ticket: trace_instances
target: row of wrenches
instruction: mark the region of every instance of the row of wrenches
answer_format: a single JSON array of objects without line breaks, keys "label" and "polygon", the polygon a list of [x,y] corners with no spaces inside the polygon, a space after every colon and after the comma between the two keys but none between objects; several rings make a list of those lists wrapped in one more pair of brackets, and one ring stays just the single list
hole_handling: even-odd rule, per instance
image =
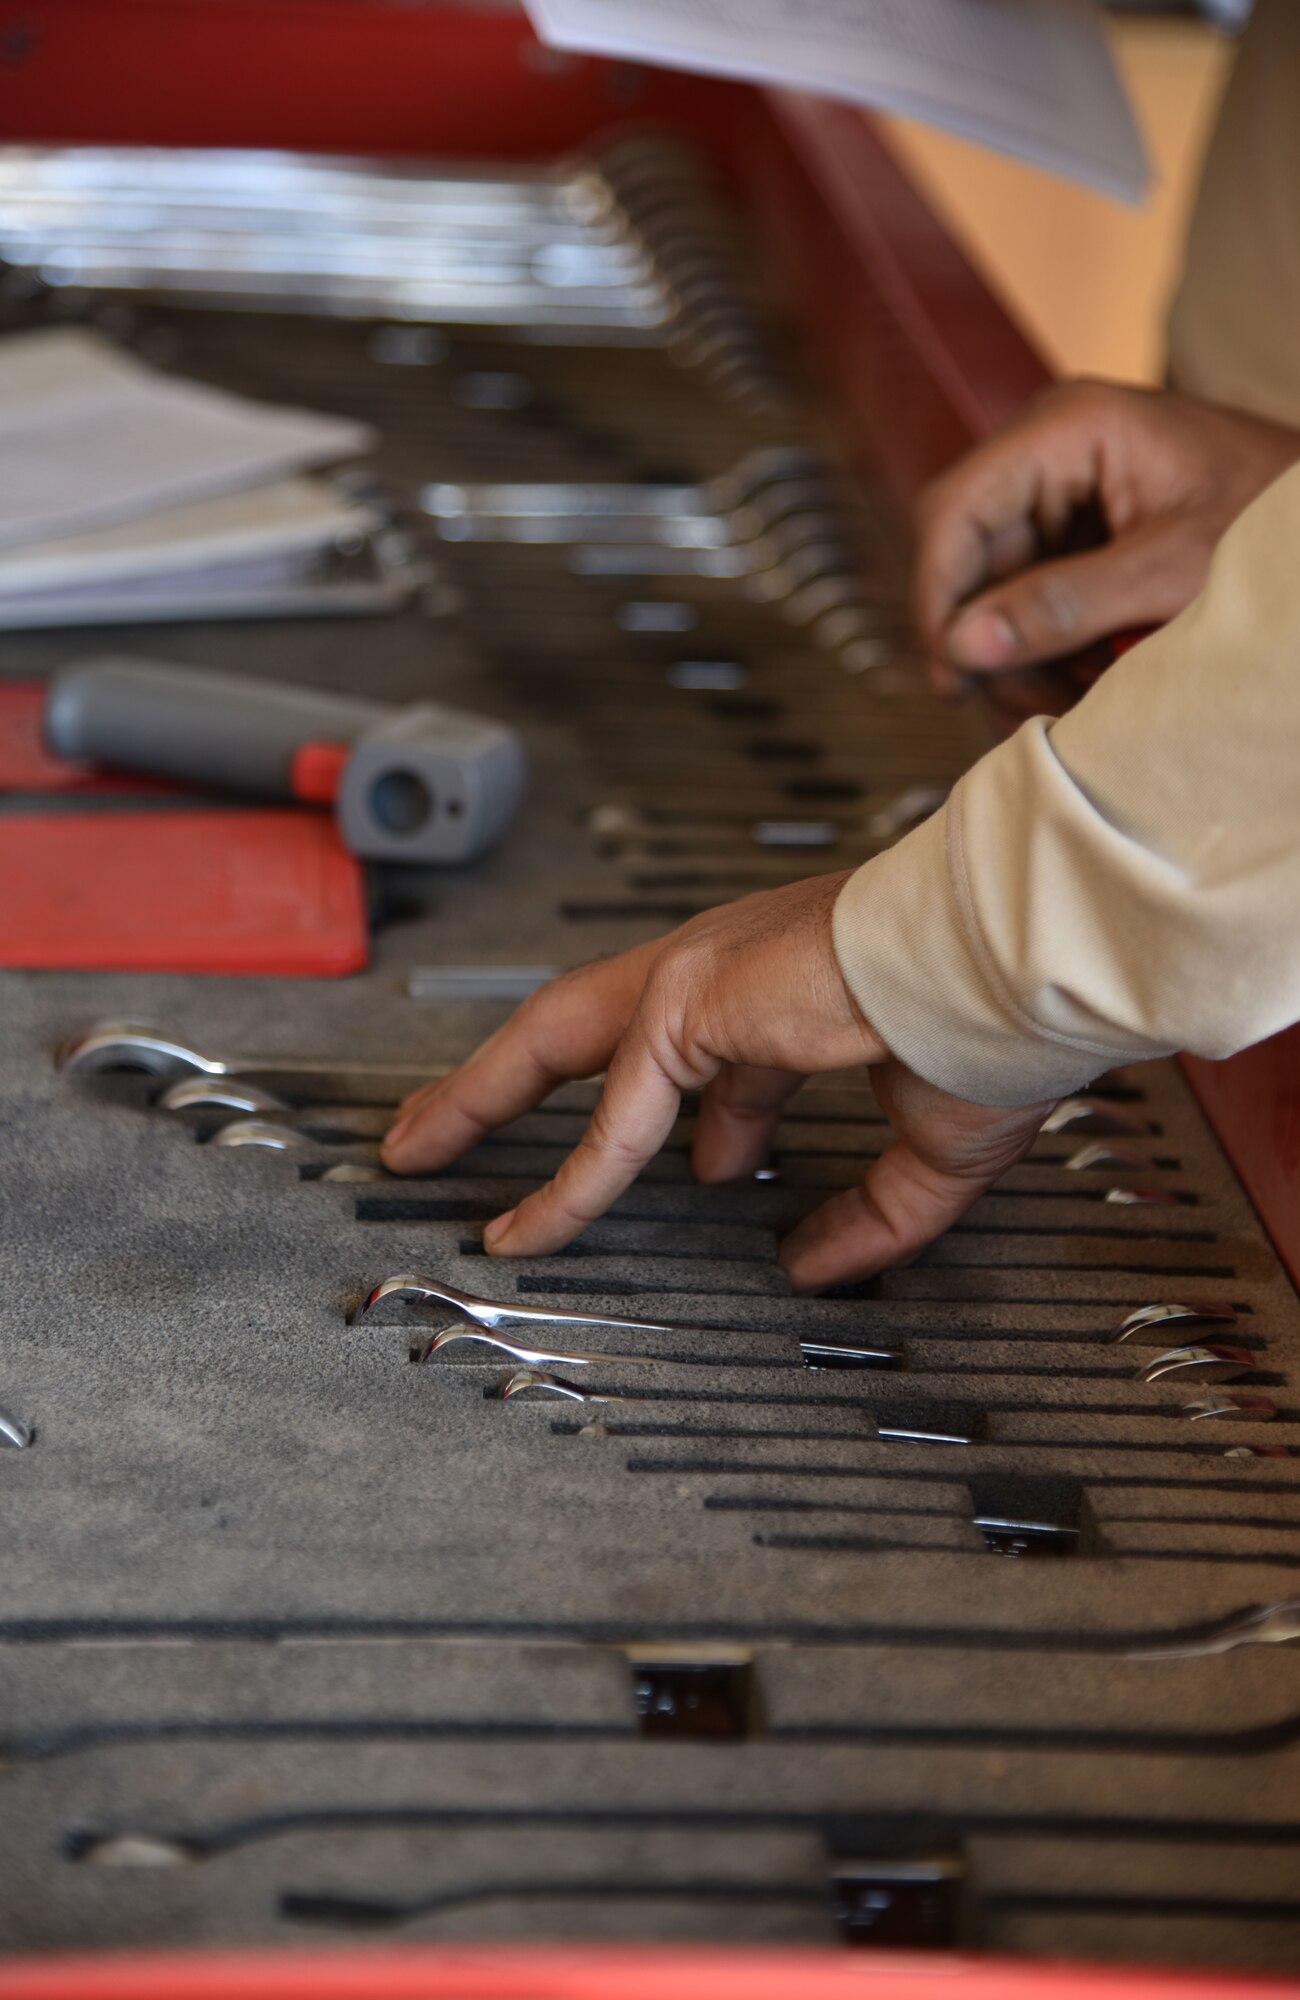
[{"label": "row of wrenches", "polygon": [[[428,1072],[381,1064],[335,1065],[322,1061],[213,1055],[182,1039],[136,1024],[112,1021],[98,1024],[71,1039],[59,1053],[59,1066],[72,1077],[125,1068],[143,1070],[166,1083],[154,1106],[168,1116],[200,1123],[211,1144],[223,1149],[251,1147],[293,1153],[345,1145],[351,1157],[322,1168],[321,1181],[370,1181],[388,1178],[371,1143],[368,1158],[356,1158],[361,1134],[377,1139],[387,1122],[390,1107],[428,1078]],[[691,1344],[715,1328],[481,1298],[421,1274],[401,1273],[374,1286],[361,1308],[362,1316],[394,1299],[434,1306],[449,1316],[451,1324],[421,1330],[411,1357],[423,1363],[461,1340],[485,1345],[520,1367],[500,1386],[506,1401],[529,1392],[581,1401],[632,1401],[635,1396],[588,1390],[549,1372],[554,1368],[639,1369],[662,1360],[707,1370],[714,1358],[691,1354]],[[1108,1336],[1113,1344],[1161,1348],[1134,1371],[1141,1382],[1223,1384],[1242,1381],[1262,1368],[1261,1354],[1251,1346],[1226,1343],[1221,1336],[1238,1326],[1239,1312],[1227,1302],[1185,1297],[1148,1303],[1126,1314]],[[801,1365],[814,1369],[892,1369],[908,1365],[905,1353],[879,1344],[802,1339],[798,1345]],[[1281,1414],[1269,1396],[1221,1391],[1182,1406],[1178,1414],[1188,1420],[1265,1421]],[[631,1332],[683,1339],[683,1348],[671,1355],[586,1349],[567,1337],[579,1330]],[[1067,1099],[1046,1122],[1056,1132],[1087,1122],[1134,1122],[1128,1107],[1099,1100]],[[1065,1163],[1080,1172],[1125,1154],[1094,1141]],[[1158,1202],[1164,1191],[1111,1190]],[[1176,1338],[1194,1328],[1211,1329],[1213,1337]],[[762,1169],[765,1183],[780,1170]],[[916,1437],[915,1425],[897,1434]],[[942,1428],[923,1433],[937,1439]]]},{"label": "row of wrenches", "polygon": [[18,285],[161,298],[175,304],[498,329],[524,339],[596,345],[640,344],[668,347],[749,406],[776,407],[783,398],[734,253],[732,222],[718,206],[700,159],[675,139],[637,134],[565,163],[470,170],[453,163],[398,163],[261,151],[108,147],[0,148],[0,256]]}]

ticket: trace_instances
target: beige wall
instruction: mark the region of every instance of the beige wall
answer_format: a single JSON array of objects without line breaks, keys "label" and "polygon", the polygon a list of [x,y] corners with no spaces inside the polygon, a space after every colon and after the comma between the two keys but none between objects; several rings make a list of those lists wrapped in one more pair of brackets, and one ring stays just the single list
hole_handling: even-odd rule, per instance
[{"label": "beige wall", "polygon": [[1182,235],[1202,151],[1231,59],[1232,46],[1209,30],[1182,23],[1119,21],[1111,28],[1116,57],[1137,109],[1156,172],[1156,184],[1144,207],[1136,210],[912,121],[890,118],[878,121],[935,207],[1059,370],[1155,381],[1162,367],[1162,317],[1177,274]]}]

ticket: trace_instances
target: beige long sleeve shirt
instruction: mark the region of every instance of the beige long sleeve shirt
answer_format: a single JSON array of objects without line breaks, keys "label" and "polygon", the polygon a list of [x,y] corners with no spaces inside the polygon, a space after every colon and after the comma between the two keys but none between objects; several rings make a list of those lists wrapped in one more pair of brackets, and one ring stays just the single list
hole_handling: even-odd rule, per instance
[{"label": "beige long sleeve shirt", "polygon": [[833,931],[841,968],[863,1012],[895,1054],[929,1081],[972,1101],[1007,1106],[1068,1093],[1115,1064],[1183,1050],[1220,1058],[1300,1019],[1300,466],[1268,488],[1223,538],[1202,593],[1175,621],[1131,651],[1062,720],[1034,719],[985,757],[961,780],[943,811],[851,877],[837,901]]},{"label": "beige long sleeve shirt", "polygon": [[1239,49],[1205,161],[1184,253],[1182,278],[1167,330],[1171,381],[1188,394],[1300,426],[1300,4],[1295,0],[1258,0]]}]

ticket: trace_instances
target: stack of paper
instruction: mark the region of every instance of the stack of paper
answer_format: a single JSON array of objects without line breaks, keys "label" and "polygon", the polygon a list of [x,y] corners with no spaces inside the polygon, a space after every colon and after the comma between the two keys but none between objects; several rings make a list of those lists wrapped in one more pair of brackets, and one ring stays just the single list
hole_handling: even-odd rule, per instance
[{"label": "stack of paper", "polygon": [[1106,46],[1097,0],[525,0],[538,35],[553,45],[803,89],[923,119],[1130,201],[1141,200],[1150,176],[1143,142]]},{"label": "stack of paper", "polygon": [[89,329],[65,328],[15,335],[0,343],[0,627],[387,608],[404,593],[383,548],[382,518],[323,479],[303,474],[368,448],[372,434],[358,422],[265,405],[161,374]]}]

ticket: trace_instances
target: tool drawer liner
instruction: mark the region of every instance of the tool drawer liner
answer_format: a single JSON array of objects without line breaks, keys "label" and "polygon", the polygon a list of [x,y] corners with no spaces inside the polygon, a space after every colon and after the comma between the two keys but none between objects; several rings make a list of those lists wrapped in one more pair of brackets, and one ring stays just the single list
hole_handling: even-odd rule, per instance
[{"label": "tool drawer liner", "polygon": [[[392,1937],[916,1938],[1006,1951],[1268,1966],[1300,1960],[1297,1656],[1261,1626],[1214,1647],[1238,1616],[1300,1594],[1299,1315],[1291,1287],[1172,1065],[1125,1072],[913,1266],[830,1300],[789,1299],[772,1249],[791,1219],[852,1176],[883,1130],[862,1079],[817,1080],[782,1132],[775,1181],[692,1189],[685,1120],[664,1154],[571,1255],[486,1264],[480,1224],[559,1162],[591,1097],[577,1089],[428,1182],[326,1182],[330,1162],[368,1163],[367,1145],[313,1137],[292,1153],[212,1149],[133,1079],[56,1076],[53,1044],[96,1017],[147,1017],[204,1047],[439,1065],[468,1051],[507,1011],[491,1001],[412,1002],[403,981],[417,964],[566,964],[621,947],[747,887],[860,858],[859,825],[912,783],[947,783],[980,747],[973,720],[932,704],[906,654],[891,527],[867,494],[888,671],[852,677],[772,610],[714,584],[572,579],[552,552],[451,551],[445,603],[374,623],[241,628],[138,635],[139,651],[496,712],[526,732],[535,780],[516,833],[481,867],[418,884],[423,909],[377,935],[372,970],[346,983],[7,973],[0,977],[0,1171],[8,1258],[0,1402],[35,1429],[32,1449],[0,1452],[5,1588],[0,1617],[0,1906],[6,1949],[294,1939],[368,1929]],[[384,478],[412,493],[434,460],[448,478],[710,476],[755,445],[754,419],[656,351],[600,357],[464,337],[436,367],[383,367],[362,327],[154,314],[187,372],[381,422]],[[712,1365],[588,1370],[591,1387],[637,1399],[589,1406],[531,1393],[496,1401],[507,1358],[464,1342],[420,1368],[406,1358],[418,1311],[346,1317],[376,1279],[409,1268],[497,1297],[693,1323]],[[1156,1346],[1109,1339],[1132,1310],[1187,1298],[1230,1304],[1236,1323],[1174,1325]],[[1247,1350],[1233,1384],[1142,1377],[1163,1349],[1191,1340]],[[87,649],[86,633],[7,637],[4,673],[29,677]],[[471,367],[524,378],[519,410],[469,409],[461,378]],[[804,1368],[800,1342],[876,1345],[899,1366]],[[839,843],[807,854],[754,841],[754,824],[798,820]],[[1067,1167],[1109,1117],[1142,1163]],[[1277,1406],[1272,1422],[1183,1413],[1228,1393]],[[681,662],[733,662],[743,686],[711,692]],[[1108,1203],[1111,1186],[1172,1191],[1177,1202]]]}]

